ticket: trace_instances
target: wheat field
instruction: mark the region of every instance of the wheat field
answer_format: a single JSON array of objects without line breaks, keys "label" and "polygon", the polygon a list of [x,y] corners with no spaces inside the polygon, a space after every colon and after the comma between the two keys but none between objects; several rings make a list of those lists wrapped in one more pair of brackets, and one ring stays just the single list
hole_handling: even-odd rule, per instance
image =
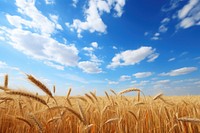
[{"label": "wheat field", "polygon": [[[117,133],[196,133],[200,132],[200,96],[164,96],[162,93],[155,96],[146,96],[140,89],[132,88],[126,89],[118,93],[111,89],[106,92],[104,97],[96,96],[96,92],[89,92],[81,96],[71,96],[70,94],[73,89],[69,89],[65,96],[53,96],[56,91],[55,85],[52,92],[42,83],[34,77],[30,75],[27,75],[27,79],[35,85],[35,87],[45,92],[46,96],[42,96],[28,92],[25,90],[14,90],[8,87],[8,75],[5,75],[4,83],[0,87],[1,90],[0,95],[0,133],[14,133],[18,132],[23,133],[33,133],[37,132],[46,133]],[[136,97],[125,96],[126,93],[137,93]]]}]

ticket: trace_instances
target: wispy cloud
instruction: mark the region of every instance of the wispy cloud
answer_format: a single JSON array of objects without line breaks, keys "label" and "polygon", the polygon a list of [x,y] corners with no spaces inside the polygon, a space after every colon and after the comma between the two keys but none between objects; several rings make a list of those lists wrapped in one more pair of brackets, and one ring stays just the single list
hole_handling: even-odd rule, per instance
[{"label": "wispy cloud", "polygon": [[152,72],[139,72],[132,75],[136,77],[134,78],[144,78],[148,77],[152,75]]},{"label": "wispy cloud", "polygon": [[177,58],[172,57],[174,58],[171,58],[167,61],[169,62],[173,61]]},{"label": "wispy cloud", "polygon": [[122,75],[119,80],[120,81],[126,81],[131,80],[131,76],[126,75]]},{"label": "wispy cloud", "polygon": [[118,49],[116,46],[111,47],[115,50]]},{"label": "wispy cloud", "polygon": [[51,62],[45,61],[44,64],[46,64],[48,66],[55,68],[59,70],[64,70],[64,66],[55,64]]},{"label": "wispy cloud", "polygon": [[153,47],[147,47],[143,46],[135,50],[127,50],[115,55],[112,59],[112,62],[106,67],[111,68],[115,68],[119,66],[123,66],[134,65],[139,63],[146,58],[149,58],[148,62],[151,62],[155,60],[159,55],[158,53],[155,53],[156,49],[151,48]]},{"label": "wispy cloud", "polygon": [[52,4],[50,5],[55,4],[55,1],[53,0],[45,0],[45,2],[47,5]]},{"label": "wispy cloud", "polygon": [[184,68],[180,68],[178,69],[172,70],[169,72],[165,73],[161,73],[160,76],[176,76],[188,74],[197,70],[199,68],[195,67],[182,67]]},{"label": "wispy cloud", "polygon": [[116,85],[120,83],[119,82],[113,81],[108,81],[108,84],[112,85]]},{"label": "wispy cloud", "polygon": [[5,69],[18,70],[16,71],[21,70],[19,68],[11,66],[9,66],[6,62],[0,61],[0,68]]}]

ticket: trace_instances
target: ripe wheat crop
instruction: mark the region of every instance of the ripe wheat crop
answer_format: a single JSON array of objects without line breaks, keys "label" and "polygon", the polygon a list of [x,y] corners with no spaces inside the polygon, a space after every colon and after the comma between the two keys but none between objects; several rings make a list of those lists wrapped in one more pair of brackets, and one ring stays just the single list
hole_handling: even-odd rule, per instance
[{"label": "ripe wheat crop", "polygon": [[[74,88],[70,88],[66,94],[66,96],[54,96],[57,87],[53,86],[53,95],[48,87],[31,75],[27,75],[27,79],[46,94],[46,96],[42,96],[23,90],[18,90],[9,88],[8,75],[5,76],[5,81],[0,88],[0,133],[14,133],[18,132],[23,133],[33,133],[37,132],[46,133],[120,133],[196,133],[200,132],[200,96],[164,96],[163,94],[159,94],[153,97],[145,97],[144,93],[139,89],[134,88],[126,89],[118,93],[117,93],[112,89],[109,91],[105,92],[105,96],[98,97],[95,92],[89,92],[81,96],[72,96],[70,95]],[[125,96],[127,93],[137,93],[136,97]],[[141,92],[143,95],[139,96]]]}]

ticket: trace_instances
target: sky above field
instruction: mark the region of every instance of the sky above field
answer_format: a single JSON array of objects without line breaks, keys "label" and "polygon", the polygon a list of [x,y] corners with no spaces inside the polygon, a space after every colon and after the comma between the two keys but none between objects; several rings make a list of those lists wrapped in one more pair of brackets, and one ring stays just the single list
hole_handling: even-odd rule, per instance
[{"label": "sky above field", "polygon": [[33,75],[45,84],[52,90],[52,86],[56,84],[56,95],[66,95],[67,89],[72,88],[72,95],[82,95],[87,92],[96,90],[97,95],[104,95],[104,91],[109,91],[110,88],[118,92],[127,88],[139,88],[147,95],[154,95],[161,92],[167,95],[195,95],[200,94],[200,0],[101,0],[18,0],[0,0],[0,84],[3,85],[5,74],[9,74],[9,86],[16,89],[25,89],[35,92],[41,92],[27,80],[25,73]]}]

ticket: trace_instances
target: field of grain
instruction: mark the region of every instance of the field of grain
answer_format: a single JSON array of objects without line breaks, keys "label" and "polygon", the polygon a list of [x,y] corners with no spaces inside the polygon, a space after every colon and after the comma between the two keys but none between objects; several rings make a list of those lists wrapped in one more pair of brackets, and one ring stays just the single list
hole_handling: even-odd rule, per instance
[{"label": "field of grain", "polygon": [[[54,95],[56,88],[51,92],[46,86],[31,75],[27,75],[28,80],[34,84],[39,89],[45,92],[47,96],[42,96],[28,92],[25,90],[14,90],[8,87],[8,77],[6,74],[4,84],[0,86],[1,91],[0,96],[0,133],[14,133],[18,132],[23,133],[33,133],[37,132],[52,133],[65,133],[63,132],[72,133],[196,133],[200,132],[200,96],[164,96],[162,93],[151,97],[145,95],[140,89],[130,88],[118,93],[111,89],[105,92],[105,97],[97,97],[95,92],[89,92],[81,96],[71,96],[70,94],[73,89],[69,89],[65,97],[54,97]],[[127,93],[137,93],[136,97],[123,96]]]}]

